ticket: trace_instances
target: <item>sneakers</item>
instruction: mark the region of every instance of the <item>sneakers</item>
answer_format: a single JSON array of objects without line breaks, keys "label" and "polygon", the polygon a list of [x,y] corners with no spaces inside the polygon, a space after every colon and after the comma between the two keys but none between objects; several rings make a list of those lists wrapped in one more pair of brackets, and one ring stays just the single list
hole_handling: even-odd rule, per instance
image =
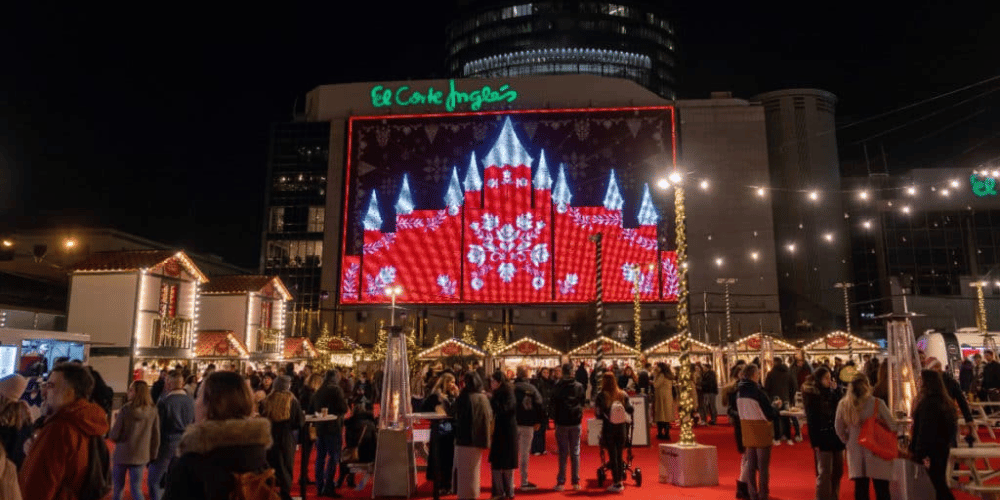
[{"label": "sneakers", "polygon": [[580,491],[581,489],[581,485],[578,483],[572,485],[572,489],[575,491]]},{"label": "sneakers", "polygon": [[798,442],[802,442],[803,440],[801,434],[795,437],[795,441]]},{"label": "sneakers", "polygon": [[565,490],[565,486],[561,484],[559,484],[554,486],[553,490],[557,492],[561,492]]},{"label": "sneakers", "polygon": [[623,492],[624,488],[622,484],[613,484],[612,486],[608,487],[606,491],[612,493],[618,493]]},{"label": "sneakers", "polygon": [[773,446],[780,446],[782,444],[781,441],[776,439],[776,440],[773,441]]},{"label": "sneakers", "polygon": [[537,485],[536,485],[530,482],[522,484],[519,488],[520,490],[525,491],[532,491],[537,489]]},{"label": "sneakers", "polygon": [[793,441],[790,439],[786,439],[785,442],[789,445],[793,445]]}]

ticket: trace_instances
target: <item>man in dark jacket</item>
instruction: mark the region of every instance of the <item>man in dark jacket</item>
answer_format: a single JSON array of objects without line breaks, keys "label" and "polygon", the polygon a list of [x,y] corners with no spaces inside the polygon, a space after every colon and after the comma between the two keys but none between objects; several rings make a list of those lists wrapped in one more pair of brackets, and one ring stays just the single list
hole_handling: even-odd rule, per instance
[{"label": "man in dark jacket", "polygon": [[514,388],[516,407],[516,412],[518,448],[520,475],[520,490],[527,491],[537,489],[536,485],[528,481],[528,470],[530,454],[530,446],[535,430],[539,429],[544,417],[544,405],[540,394],[537,388],[531,384],[527,367],[523,365],[517,367]]},{"label": "man in dark jacket", "polygon": [[701,385],[699,413],[703,422],[707,421],[711,425],[716,425],[717,416],[716,399],[719,391],[718,387],[717,376],[709,363],[703,364],[704,370],[702,376]]},{"label": "man in dark jacket", "polygon": [[183,388],[185,383],[182,374],[175,370],[168,373],[165,379],[164,393],[157,403],[158,418],[160,427],[160,444],[156,459],[150,463],[147,476],[148,488],[151,500],[160,500],[164,494],[163,479],[170,466],[176,459],[181,439],[187,427],[195,422],[194,401]]},{"label": "man in dark jacket", "polygon": [[[750,364],[744,368],[743,379],[738,383],[736,403],[743,432],[743,439],[745,444],[751,444],[756,437],[747,432],[760,428],[759,422],[774,421],[779,417],[778,411],[772,406],[767,394],[759,386],[760,375],[758,365]],[[747,446],[745,451],[746,459],[746,466],[742,472],[743,480],[747,485],[748,492],[751,499],[766,499],[769,495],[769,467],[771,447],[755,447]],[[756,477],[759,472],[759,483]]]},{"label": "man in dark jacket", "polygon": [[563,491],[566,478],[566,460],[570,457],[572,469],[571,483],[574,490],[580,490],[579,466],[580,462],[580,446],[581,424],[586,396],[583,386],[574,379],[572,365],[566,362],[562,367],[563,378],[557,382],[552,397],[553,418],[555,425],[555,433],[559,451],[559,471],[557,477],[556,491]]},{"label": "man in dark jacket", "polygon": [[337,419],[326,422],[321,422],[316,425],[317,433],[316,447],[317,451],[315,471],[317,491],[324,496],[336,496],[334,480],[334,474],[340,461],[342,444],[342,422],[348,408],[344,393],[340,386],[337,371],[332,369],[327,372],[325,384],[319,388],[310,403],[309,413],[322,413],[323,408],[331,415],[337,415]]},{"label": "man in dark jacket", "polygon": [[[767,375],[764,386],[765,391],[779,411],[788,407],[788,403],[794,400],[795,386],[788,368],[780,357],[775,357],[773,367]],[[774,420],[774,445],[781,445],[780,439],[784,438],[788,444],[792,444],[791,431],[791,423],[788,417],[781,417]],[[801,442],[801,436],[797,434],[797,440]]]},{"label": "man in dark jacket", "polygon": [[[581,360],[575,373],[575,380],[580,383],[584,390],[585,395],[590,378],[584,362]],[[564,370],[563,377],[565,377],[568,375]]]},{"label": "man in dark jacket", "polygon": [[810,443],[814,450],[817,475],[816,500],[835,500],[840,498],[840,483],[844,472],[843,467],[845,446],[836,433],[834,425],[837,407],[843,393],[832,379],[832,374],[827,367],[819,367],[812,378],[807,380],[802,388],[804,404],[809,432]]},{"label": "man in dark jacket", "polygon": [[638,393],[643,394],[651,394],[651,379],[650,374],[652,370],[652,364],[646,362],[638,373],[637,388]]},{"label": "man in dark jacket", "polygon": [[995,401],[1000,394],[1000,366],[1000,362],[998,362],[993,351],[989,349],[984,351],[985,365],[982,370],[982,380],[981,389],[983,392],[986,400]]}]

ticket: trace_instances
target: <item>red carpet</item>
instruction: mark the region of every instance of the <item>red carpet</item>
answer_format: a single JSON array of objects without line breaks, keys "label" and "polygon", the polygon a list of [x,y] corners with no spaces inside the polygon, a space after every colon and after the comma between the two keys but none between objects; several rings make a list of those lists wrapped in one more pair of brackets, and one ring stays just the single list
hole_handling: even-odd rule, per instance
[{"label": "red carpet", "polygon": [[[643,470],[643,485],[637,488],[630,477],[621,496],[627,498],[685,498],[714,500],[735,499],[735,481],[739,471],[739,456],[734,445],[733,429],[720,416],[720,425],[694,428],[698,443],[713,445],[718,448],[720,485],[714,487],[682,488],[658,482],[658,450],[656,446],[634,448],[633,466]],[[547,441],[549,455],[531,457],[529,479],[540,487],[536,492],[517,492],[517,496],[534,500],[563,500],[568,497],[583,498],[601,496],[613,496],[597,486],[596,471],[600,461],[598,447],[586,446],[586,436],[582,436],[581,459],[581,479],[584,489],[578,492],[570,490],[563,492],[553,492],[557,470],[557,451],[551,429]],[[790,446],[784,445],[773,448],[770,469],[771,500],[806,500],[814,498],[815,475],[812,454],[807,441]],[[490,469],[484,452],[480,498],[490,498]],[[371,487],[370,483],[364,491],[357,491],[344,487],[338,491],[346,498],[371,498]],[[846,467],[841,489],[841,500],[853,500],[853,483],[847,478]],[[420,484],[415,498],[431,498],[431,483],[423,481],[423,473],[419,473]],[[309,500],[318,500],[315,486],[309,485],[305,496]],[[974,496],[955,490],[957,500],[975,500]],[[296,476],[293,496],[299,494]],[[676,439],[679,429],[673,428],[672,435]],[[515,471],[515,484],[519,483],[519,474]],[[126,490],[124,498],[132,499]],[[453,500],[455,496],[446,496],[445,499]],[[651,432],[655,437],[655,427]]]}]

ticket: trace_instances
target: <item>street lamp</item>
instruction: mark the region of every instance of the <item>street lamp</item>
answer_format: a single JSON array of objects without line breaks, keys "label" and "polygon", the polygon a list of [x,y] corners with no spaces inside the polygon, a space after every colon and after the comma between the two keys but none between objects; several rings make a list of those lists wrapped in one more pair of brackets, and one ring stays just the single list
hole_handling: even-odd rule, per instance
[{"label": "street lamp", "polygon": [[386,287],[384,291],[386,295],[391,298],[390,322],[390,326],[395,327],[395,319],[396,297],[403,293],[403,288],[398,285]]},{"label": "street lamp", "polygon": [[76,247],[77,243],[77,242],[74,238],[70,237],[71,238],[66,238],[64,241],[64,247],[67,249],[72,249]]},{"label": "street lamp", "polygon": [[[717,278],[715,283],[724,285],[725,316],[726,322],[726,336],[727,342],[732,342],[731,329],[731,312],[730,289],[730,285],[735,284],[737,280],[736,278]],[[722,342],[720,338],[720,345]]]}]

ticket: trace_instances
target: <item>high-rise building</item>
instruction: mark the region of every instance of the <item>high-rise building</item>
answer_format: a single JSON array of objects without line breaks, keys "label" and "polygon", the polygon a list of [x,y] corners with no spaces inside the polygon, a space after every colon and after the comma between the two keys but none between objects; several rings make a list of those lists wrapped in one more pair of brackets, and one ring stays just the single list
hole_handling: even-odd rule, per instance
[{"label": "high-rise building", "polygon": [[447,29],[447,70],[452,76],[467,78],[498,78],[518,76],[573,74],[588,74],[633,80],[664,98],[672,100],[676,98],[675,31],[661,2],[622,0],[612,3],[596,1],[565,2],[561,1],[526,2],[505,0],[457,0],[455,17]]},{"label": "high-rise building", "polygon": [[319,330],[319,311],[323,293],[321,286],[322,256],[326,214],[327,172],[329,165],[330,122],[296,122],[275,125],[272,131],[267,177],[265,225],[263,235],[260,271],[269,276],[278,275],[293,295],[287,334],[295,336],[314,332]]}]

